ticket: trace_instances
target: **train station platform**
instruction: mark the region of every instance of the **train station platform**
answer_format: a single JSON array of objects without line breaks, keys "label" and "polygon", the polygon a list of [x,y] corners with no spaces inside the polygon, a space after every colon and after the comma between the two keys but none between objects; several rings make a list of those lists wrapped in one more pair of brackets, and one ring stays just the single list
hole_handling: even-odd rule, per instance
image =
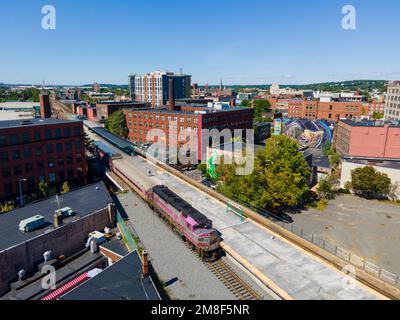
[{"label": "train station platform", "polygon": [[149,187],[156,185],[166,185],[197,209],[213,221],[213,226],[222,234],[223,244],[231,250],[242,264],[248,267],[254,275],[265,280],[269,285],[271,289],[288,299],[301,300],[374,300],[385,299],[385,297],[308,252],[249,219],[242,220],[239,216],[227,211],[226,205],[189,184],[154,165],[150,162],[140,157],[130,157],[124,155],[124,159],[115,160],[118,164],[122,166],[129,172],[131,177],[140,181],[142,185]]}]

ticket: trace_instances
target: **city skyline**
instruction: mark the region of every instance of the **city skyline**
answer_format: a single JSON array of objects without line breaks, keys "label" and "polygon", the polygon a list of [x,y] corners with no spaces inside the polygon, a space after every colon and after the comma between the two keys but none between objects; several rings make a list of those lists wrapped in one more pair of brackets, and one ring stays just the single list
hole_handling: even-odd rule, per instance
[{"label": "city skyline", "polygon": [[396,17],[400,5],[397,1],[387,0],[384,5],[375,1],[351,1],[356,10],[357,30],[344,30],[341,25],[343,1],[324,2],[311,0],[307,4],[288,1],[229,1],[188,3],[178,0],[166,4],[160,1],[142,2],[115,1],[111,4],[88,1],[84,3],[51,1],[56,10],[57,26],[55,30],[43,30],[41,26],[43,2],[34,0],[15,3],[1,3],[0,8],[0,29],[8,31],[3,34],[3,43],[13,50],[2,50],[0,82],[9,83],[61,84],[79,85],[96,82],[103,83],[126,84],[129,73],[141,73],[153,70],[183,71],[193,76],[193,82],[203,84],[219,84],[221,77],[225,85],[262,85],[276,82],[289,85],[365,79],[384,80],[394,80],[400,78],[400,65],[396,56],[399,51],[399,45],[395,40],[395,31],[399,29],[400,23]]}]

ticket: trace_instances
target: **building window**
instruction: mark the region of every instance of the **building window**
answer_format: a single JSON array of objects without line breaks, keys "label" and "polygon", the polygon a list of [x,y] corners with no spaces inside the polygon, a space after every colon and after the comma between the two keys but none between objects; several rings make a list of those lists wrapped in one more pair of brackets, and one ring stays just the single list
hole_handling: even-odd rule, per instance
[{"label": "building window", "polygon": [[50,129],[46,129],[45,132],[45,138],[47,139],[51,139],[52,137],[52,130]]},{"label": "building window", "polygon": [[34,134],[34,140],[36,141],[40,141],[41,139],[41,132],[39,131],[35,131]]},{"label": "building window", "polygon": [[8,160],[8,152],[0,152],[0,162],[7,162]]},{"label": "building window", "polygon": [[19,142],[18,136],[15,134],[11,135],[10,138],[11,144],[18,144]]},{"label": "building window", "polygon": [[25,143],[29,143],[30,141],[30,137],[29,132],[24,132],[22,135],[22,142]]},{"label": "building window", "polygon": [[71,135],[71,128],[64,128],[64,137],[70,137]]},{"label": "building window", "polygon": [[58,143],[57,142],[56,147],[57,152],[62,152],[63,150],[63,144],[62,143]]},{"label": "building window", "polygon": [[32,152],[31,148],[24,148],[23,153],[24,158],[27,159],[31,158],[32,154]]},{"label": "building window", "polygon": [[54,173],[49,173],[49,182],[51,183],[55,183],[56,181],[56,174]]},{"label": "building window", "polygon": [[19,160],[20,158],[20,151],[18,150],[14,150],[12,154],[13,161],[14,160]]},{"label": "building window", "polygon": [[57,128],[55,131],[55,137],[57,138],[61,138],[62,137],[62,133],[61,128]]},{"label": "building window", "polygon": [[37,147],[36,150],[36,156],[42,156],[42,148],[41,147]]},{"label": "building window", "polygon": [[46,148],[47,150],[47,154],[52,154],[54,152],[53,145],[54,144],[47,144]]}]

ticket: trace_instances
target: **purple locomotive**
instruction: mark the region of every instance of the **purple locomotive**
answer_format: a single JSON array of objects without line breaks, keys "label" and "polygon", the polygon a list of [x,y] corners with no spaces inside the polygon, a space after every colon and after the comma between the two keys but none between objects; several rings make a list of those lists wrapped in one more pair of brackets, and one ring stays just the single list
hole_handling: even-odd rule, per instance
[{"label": "purple locomotive", "polygon": [[[203,260],[210,261],[218,258],[220,251],[220,238],[217,230],[212,228],[212,221],[205,216],[180,197],[175,193],[165,186],[159,185],[154,186],[145,176],[141,177],[137,176],[135,182],[132,177],[127,172],[128,164],[121,166],[114,162],[113,165],[113,170],[121,178],[154,209],[181,235],[183,239],[189,242]],[[141,179],[140,183],[137,179]]]}]

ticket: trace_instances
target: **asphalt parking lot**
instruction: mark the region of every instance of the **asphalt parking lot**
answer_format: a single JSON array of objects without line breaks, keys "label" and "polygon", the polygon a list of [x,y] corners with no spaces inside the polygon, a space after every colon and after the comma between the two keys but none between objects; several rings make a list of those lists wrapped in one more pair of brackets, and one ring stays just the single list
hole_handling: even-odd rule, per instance
[{"label": "asphalt parking lot", "polygon": [[400,251],[398,245],[400,242],[400,206],[374,201],[364,199],[349,195],[342,195],[330,201],[329,205],[325,211],[319,211],[315,209],[308,209],[299,214],[293,215],[295,225],[304,229],[304,233],[308,235],[312,233],[318,237],[322,237],[334,244],[351,251],[392,272],[400,275]]}]

